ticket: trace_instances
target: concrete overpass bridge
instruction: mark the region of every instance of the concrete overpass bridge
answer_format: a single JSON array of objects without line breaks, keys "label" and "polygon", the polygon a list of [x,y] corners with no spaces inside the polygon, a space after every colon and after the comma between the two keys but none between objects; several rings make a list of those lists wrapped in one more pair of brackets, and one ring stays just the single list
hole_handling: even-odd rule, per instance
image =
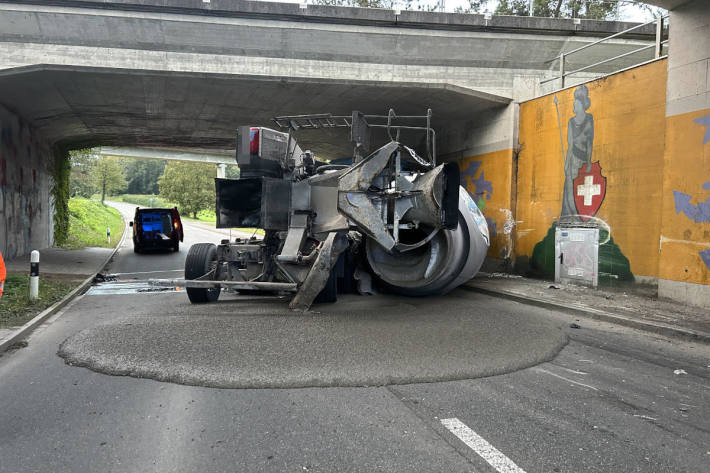
[{"label": "concrete overpass bridge", "polygon": [[[541,93],[540,80],[555,75],[557,55],[628,27],[624,23],[517,17],[506,17],[348,8],[227,0],[98,0],[0,1],[0,121],[2,125],[2,205],[0,250],[11,257],[52,243],[52,209],[51,188],[66,149],[89,146],[164,147],[211,149],[233,149],[236,127],[241,124],[269,124],[273,115],[327,112],[346,114],[354,109],[380,114],[390,107],[403,114],[422,114],[427,107],[433,108],[441,155],[453,158],[514,145],[515,101]],[[575,56],[566,67],[575,68],[630,51],[652,40],[653,26]],[[322,137],[302,136],[299,141],[326,158],[349,154],[352,148],[343,134]],[[632,55],[588,71],[597,75],[640,60]]]},{"label": "concrete overpass bridge", "polygon": [[184,161],[206,163],[216,165],[216,177],[223,178],[226,176],[226,165],[235,165],[235,149],[227,149],[223,150],[213,149],[186,149],[165,147],[157,148],[115,147],[108,147],[104,146],[97,149],[99,156],[138,159],[149,159],[175,161]]}]

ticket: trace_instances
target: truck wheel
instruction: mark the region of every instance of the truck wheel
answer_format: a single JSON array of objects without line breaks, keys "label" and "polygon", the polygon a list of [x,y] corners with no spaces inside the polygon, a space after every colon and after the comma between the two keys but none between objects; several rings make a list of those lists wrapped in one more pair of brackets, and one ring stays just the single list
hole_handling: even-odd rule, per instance
[{"label": "truck wheel", "polygon": [[178,240],[177,240],[174,242],[173,249],[175,252],[179,252],[179,246],[180,244]]},{"label": "truck wheel", "polygon": [[[216,245],[209,243],[199,243],[191,246],[188,252],[185,263],[185,280],[193,280],[199,278],[213,269],[216,263],[217,257]],[[185,288],[189,299],[193,303],[198,303],[213,302],[217,300],[222,289],[218,287],[216,288]]]}]

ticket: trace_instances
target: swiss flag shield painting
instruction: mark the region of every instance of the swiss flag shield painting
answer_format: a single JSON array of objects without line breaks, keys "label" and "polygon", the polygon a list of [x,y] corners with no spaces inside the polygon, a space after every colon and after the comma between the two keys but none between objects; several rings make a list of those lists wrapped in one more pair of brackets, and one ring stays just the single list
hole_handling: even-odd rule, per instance
[{"label": "swiss flag shield painting", "polygon": [[587,171],[587,165],[585,164],[580,168],[577,176],[573,181],[574,199],[578,214],[584,222],[589,221],[591,217],[595,215],[599,209],[604,199],[606,191],[606,178],[601,173],[601,168],[598,161],[592,163],[591,169]]}]

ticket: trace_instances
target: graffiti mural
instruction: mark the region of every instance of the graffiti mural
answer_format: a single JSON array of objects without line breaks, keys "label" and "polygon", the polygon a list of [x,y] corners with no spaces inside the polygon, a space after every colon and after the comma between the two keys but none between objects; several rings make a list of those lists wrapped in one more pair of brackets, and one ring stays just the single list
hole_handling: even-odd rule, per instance
[{"label": "graffiti mural", "polygon": [[[697,200],[698,202],[696,206],[691,203],[692,196],[677,190],[673,191],[676,214],[683,214],[695,223],[703,223],[710,222],[710,196],[704,201]],[[706,190],[710,190],[710,181],[703,184],[702,188]]]},{"label": "graffiti mural", "polygon": [[565,150],[557,97],[553,101],[555,107],[564,167],[564,180],[562,193],[560,217],[549,229],[545,237],[534,246],[530,263],[534,275],[550,278],[554,277],[555,268],[555,231],[558,225],[593,224],[600,227],[600,242],[598,258],[599,265],[598,270],[600,283],[605,282],[613,284],[619,281],[633,281],[634,277],[630,269],[629,261],[611,236],[611,227],[599,218],[595,217],[601,207],[607,192],[607,180],[602,174],[602,168],[599,161],[592,161],[595,134],[593,113],[588,112],[592,104],[587,85],[581,85],[574,90],[573,97],[572,115],[567,122],[567,149]]},{"label": "graffiti mural", "polygon": [[705,133],[703,139],[703,145],[709,142],[710,140],[710,114],[702,117],[700,117],[694,120],[694,123],[702,125],[706,127]]},{"label": "graffiti mural", "polygon": [[710,250],[704,250],[699,253],[704,263],[707,267],[709,270],[710,268]]},{"label": "graffiti mural", "polygon": [[[703,202],[700,197],[695,197],[678,190],[673,190],[674,203],[676,214],[682,214],[694,223],[710,223],[710,195]],[[702,144],[704,145],[710,142],[710,114],[694,119],[693,122],[699,125],[705,126],[705,131],[702,140]],[[710,270],[710,250],[703,250],[698,253],[705,266]],[[706,181],[702,186],[702,190],[710,191],[710,181]],[[693,204],[690,200],[695,200],[698,204]]]},{"label": "graffiti mural", "polygon": [[[475,177],[482,165],[482,162],[471,160],[465,169],[461,171],[460,178],[460,184],[465,188],[469,189],[469,183],[473,188],[473,192],[468,193],[482,212],[486,206],[486,201],[490,199],[493,193],[493,186],[492,182],[485,179],[485,173],[481,169],[480,176]],[[486,216],[486,221],[488,225],[490,235],[493,239],[497,234],[497,224],[495,220]]]},{"label": "graffiti mural", "polygon": [[509,235],[505,234],[506,220],[506,211],[510,214],[513,172],[513,150],[509,148],[467,157],[458,160],[460,171],[460,184],[465,188],[472,200],[485,216],[491,238],[488,255],[491,260],[504,260],[510,257],[512,250],[512,241]]},{"label": "graffiti mural", "polygon": [[468,189],[467,180],[474,188],[472,197],[474,201],[478,205],[479,209],[484,210],[485,206],[485,201],[490,199],[493,192],[492,182],[485,179],[484,171],[482,170],[477,178],[475,177],[482,164],[480,161],[470,161],[468,165],[461,173],[461,184]]},{"label": "graffiti mural", "polygon": [[[692,196],[674,189],[673,194],[676,214],[682,214],[695,223],[710,223],[710,196],[704,202],[697,198],[697,205],[691,204]],[[710,250],[699,251],[699,255],[707,268],[710,269]],[[710,180],[701,185],[704,190],[710,190]],[[708,133],[710,133],[710,123],[708,123],[708,130],[704,143],[708,141]],[[708,116],[702,118],[710,118],[710,114]]]},{"label": "graffiti mural", "polygon": [[[582,221],[588,221],[590,217],[595,215],[601,206],[606,192],[606,178],[602,176],[599,161],[592,163],[591,159],[593,150],[594,136],[594,121],[593,114],[587,112],[591,105],[587,85],[580,85],[574,92],[573,115],[568,121],[567,132],[567,153],[563,146],[565,182],[564,183],[560,221],[566,223],[572,223]],[[559,136],[562,142],[562,129]],[[555,96],[555,105],[557,109],[557,100]],[[559,108],[557,111],[559,124]]]}]

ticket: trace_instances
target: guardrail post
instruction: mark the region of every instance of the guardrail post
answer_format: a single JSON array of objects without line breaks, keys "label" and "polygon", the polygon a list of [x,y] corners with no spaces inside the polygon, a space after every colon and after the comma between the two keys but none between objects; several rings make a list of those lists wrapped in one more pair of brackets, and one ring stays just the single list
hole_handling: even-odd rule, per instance
[{"label": "guardrail post", "polygon": [[561,88],[565,88],[565,54],[561,52],[560,57],[560,63],[559,67],[561,84]]},{"label": "guardrail post", "polygon": [[36,300],[38,297],[39,273],[39,269],[40,253],[36,250],[31,251],[30,266],[30,276],[29,299],[32,300]]},{"label": "guardrail post", "polygon": [[663,40],[663,32],[664,22],[662,16],[656,19],[656,26],[655,49],[655,58],[659,58],[662,54]]}]

